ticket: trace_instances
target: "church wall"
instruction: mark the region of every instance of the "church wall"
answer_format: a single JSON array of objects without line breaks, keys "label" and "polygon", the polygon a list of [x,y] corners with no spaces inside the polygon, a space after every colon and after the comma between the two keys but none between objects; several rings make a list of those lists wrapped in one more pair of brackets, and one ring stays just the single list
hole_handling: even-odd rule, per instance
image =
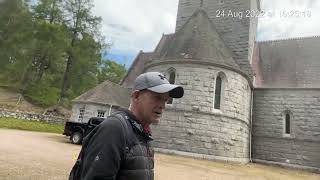
[{"label": "church wall", "polygon": [[[253,159],[287,164],[288,165],[294,165],[320,168],[320,107],[320,89],[255,89],[254,93],[253,124],[253,148],[252,146]],[[284,111],[290,111],[292,114],[290,126],[291,131],[289,138],[284,132]]]},{"label": "church wall", "polygon": [[[247,162],[249,151],[249,129],[250,95],[251,90],[246,79],[235,72],[217,67],[193,64],[168,64],[150,68],[146,71],[159,71],[165,73],[168,68],[176,68],[176,84],[181,84],[185,90],[185,94],[183,98],[174,100],[172,105],[167,105],[160,124],[153,127],[153,134],[155,138],[154,146],[163,149],[167,149],[198,154],[205,154],[213,157],[210,158],[232,161]],[[219,72],[223,72],[226,76],[223,97],[221,103],[221,110],[214,109],[213,106],[215,79]]]},{"label": "church wall", "polygon": [[174,150],[182,152],[188,152],[192,156],[195,154],[209,155],[206,158],[211,159],[239,162],[248,162],[249,146],[248,138],[249,136],[248,124],[241,120],[220,114],[209,113],[190,111],[186,111],[174,108],[168,107],[161,120],[161,123],[152,127],[153,135],[155,138],[154,147],[169,150]]}]

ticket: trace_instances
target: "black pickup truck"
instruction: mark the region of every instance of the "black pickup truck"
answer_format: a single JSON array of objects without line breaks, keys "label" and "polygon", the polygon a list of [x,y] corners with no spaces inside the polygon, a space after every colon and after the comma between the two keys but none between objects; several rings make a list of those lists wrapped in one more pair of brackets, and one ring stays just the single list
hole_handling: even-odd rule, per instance
[{"label": "black pickup truck", "polygon": [[74,144],[81,144],[84,137],[88,134],[98,125],[107,118],[101,117],[91,117],[88,122],[89,123],[84,123],[67,121],[65,124],[63,135],[70,136],[70,141]]}]

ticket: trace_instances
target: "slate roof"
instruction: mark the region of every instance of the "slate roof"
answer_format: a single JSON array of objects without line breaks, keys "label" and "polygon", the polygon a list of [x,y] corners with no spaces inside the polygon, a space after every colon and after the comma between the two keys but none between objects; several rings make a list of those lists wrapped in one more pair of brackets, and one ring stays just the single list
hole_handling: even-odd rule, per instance
[{"label": "slate roof", "polygon": [[138,75],[142,74],[146,63],[147,62],[150,60],[151,60],[151,55],[152,57],[153,53],[149,52],[146,53],[142,51],[140,51],[138,55],[136,57],[125,76],[123,78],[120,83],[121,86],[128,88],[132,88],[134,80]]},{"label": "slate roof", "polygon": [[274,41],[258,42],[258,46],[254,53],[253,66],[256,76],[256,87],[274,87],[305,88],[320,88],[320,37],[307,37],[305,38],[301,38],[281,40]]},{"label": "slate roof", "polygon": [[162,52],[166,51],[167,47],[165,46],[170,43],[172,40],[175,34],[173,33],[171,34],[163,34],[162,37],[159,42],[157,46],[154,51],[153,56],[153,58],[156,58],[161,56]]},{"label": "slate roof", "polygon": [[92,103],[105,104],[122,107],[124,108],[128,108],[130,103],[130,90],[120,86],[120,85],[113,83],[109,81],[104,81],[104,82],[91,89],[73,100],[73,102],[88,103]]},{"label": "slate roof", "polygon": [[171,60],[182,59],[186,60],[189,59],[196,60],[204,62],[210,62],[234,68],[235,69],[240,69],[238,65],[232,57],[232,53],[227,47],[222,39],[218,33],[215,27],[205,11],[201,8],[196,11],[184,25],[173,35],[167,38],[160,47],[156,49],[154,54],[153,59],[162,61]]}]

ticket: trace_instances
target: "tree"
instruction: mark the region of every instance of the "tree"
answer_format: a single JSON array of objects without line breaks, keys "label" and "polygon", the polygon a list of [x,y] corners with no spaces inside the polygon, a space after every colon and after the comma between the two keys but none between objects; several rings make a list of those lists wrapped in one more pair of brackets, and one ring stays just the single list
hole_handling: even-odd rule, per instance
[{"label": "tree", "polygon": [[64,17],[66,17],[65,21],[67,26],[69,30],[70,35],[69,48],[67,52],[67,61],[62,84],[60,98],[63,99],[67,97],[67,91],[71,86],[71,82],[72,70],[77,63],[81,61],[81,57],[76,56],[76,52],[80,52],[77,46],[82,43],[79,41],[83,40],[84,36],[89,36],[94,37],[95,40],[98,40],[100,36],[98,29],[98,26],[101,22],[101,18],[93,16],[90,11],[93,6],[93,0],[65,0],[63,5],[64,9]]},{"label": "tree", "polygon": [[101,18],[91,15],[92,4],[93,0],[38,0],[32,7],[27,0],[0,0],[0,83],[6,83],[14,86],[35,103],[47,106],[52,105],[60,99],[66,100],[68,105],[69,100],[81,94],[99,83],[97,73],[101,65],[101,52],[109,45],[104,43],[104,38],[100,35],[99,28]]},{"label": "tree", "polygon": [[126,73],[127,72],[125,66],[119,64],[114,61],[108,60],[104,61],[103,60],[101,67],[100,65],[98,73],[97,75],[99,83],[103,82],[103,81],[107,80],[111,81],[115,83],[119,83]]},{"label": "tree", "polygon": [[33,9],[35,18],[47,21],[50,24],[62,24],[63,20],[62,7],[62,0],[39,0],[38,4],[35,5],[31,8]]},{"label": "tree", "polygon": [[98,67],[101,63],[101,51],[102,45],[94,39],[92,35],[84,33],[83,38],[76,43],[74,49],[74,59],[77,59],[76,63],[72,66],[70,78],[71,79],[69,92],[73,92],[75,94],[72,96],[70,98],[81,94],[87,90],[93,87],[98,83],[97,79],[96,74],[98,70]]},{"label": "tree", "polygon": [[24,79],[30,75],[28,71],[32,65],[30,55],[30,47],[32,47],[32,39],[30,42],[30,38],[33,34],[32,14],[30,13],[28,5],[27,6],[28,1],[18,0],[4,0],[0,5],[0,67],[2,79],[6,83],[12,82],[18,86],[24,81]]},{"label": "tree", "polygon": [[65,63],[65,52],[67,48],[66,44],[68,39],[67,29],[65,27],[62,22],[62,16],[60,8],[60,1],[52,0],[39,0],[35,5],[28,9],[32,16],[32,34],[26,41],[29,47],[28,56],[27,72],[22,81],[20,88],[23,94],[34,103],[45,106],[49,106],[57,103],[60,91],[59,90],[60,85],[56,82],[61,82],[63,70]]},{"label": "tree", "polygon": [[[63,21],[62,16],[61,5],[62,5],[60,0],[40,0],[37,5],[32,7],[34,19],[35,28],[36,34],[35,32],[34,38],[36,39],[35,46],[33,50],[33,63],[35,67],[36,75],[36,81],[40,81],[46,71],[53,71],[60,70],[64,63],[65,59],[65,53],[68,46],[66,46],[68,39],[68,33],[66,27],[62,23]],[[60,69],[53,69],[58,68]]]}]

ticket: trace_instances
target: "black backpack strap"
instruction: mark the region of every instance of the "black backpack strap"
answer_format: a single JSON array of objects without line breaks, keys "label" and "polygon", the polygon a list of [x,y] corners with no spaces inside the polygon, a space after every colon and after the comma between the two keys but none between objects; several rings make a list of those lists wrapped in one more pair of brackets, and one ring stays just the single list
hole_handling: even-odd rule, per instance
[{"label": "black backpack strap", "polygon": [[120,121],[124,129],[125,145],[125,154],[129,152],[131,147],[130,148],[130,143],[128,142],[129,136],[129,131],[130,133],[129,127],[129,123],[128,125],[129,121],[128,123],[129,118],[124,112],[121,112],[113,114],[113,116],[117,117]]},{"label": "black backpack strap", "polygon": [[125,130],[124,138],[125,136],[127,139],[129,130],[128,123],[128,116],[124,114],[126,113],[124,113],[120,112],[112,115],[111,116],[117,117],[120,121],[122,125]]}]

